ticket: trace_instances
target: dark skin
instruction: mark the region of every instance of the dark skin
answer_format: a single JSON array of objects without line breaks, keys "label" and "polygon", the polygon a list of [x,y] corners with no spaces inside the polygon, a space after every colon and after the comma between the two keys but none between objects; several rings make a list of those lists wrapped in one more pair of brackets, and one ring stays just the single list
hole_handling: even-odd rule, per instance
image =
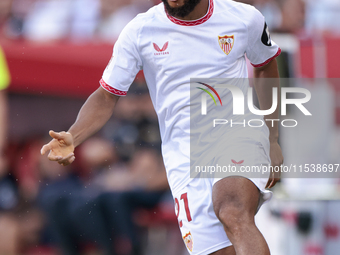
[{"label": "dark skin", "polygon": [[[269,248],[265,240],[255,224],[254,218],[257,210],[260,193],[257,187],[248,179],[241,177],[228,177],[219,181],[214,185],[212,198],[216,215],[223,224],[227,235],[233,245],[213,253],[215,255],[270,255]],[[268,82],[264,79],[259,79],[254,85],[260,104],[260,109],[269,109],[272,104],[272,87],[279,87],[279,84],[274,82]],[[283,162],[283,158],[281,149],[278,143],[278,127],[277,123],[272,127],[271,122],[268,126],[270,131],[270,152],[271,162],[273,166],[280,166]],[[263,67],[254,69],[254,78],[279,78],[276,59],[272,61]],[[270,188],[274,186],[280,178],[279,174],[277,175],[271,174],[266,187]],[[274,113],[266,116],[266,119],[278,119],[278,108]]]},{"label": "dark skin", "polygon": [[54,139],[42,147],[41,152],[42,155],[49,151],[48,158],[52,161],[56,161],[60,164],[65,166],[70,164],[75,160],[74,153],[74,149],[84,141],[95,133],[104,126],[104,124],[108,121],[112,114],[119,97],[114,95],[99,87],[87,100],[81,109],[75,122],[67,132],[55,132],[51,130],[49,134]]},{"label": "dark skin", "polygon": [[[279,79],[279,74],[276,60],[274,59],[268,64],[260,68],[254,68],[254,78],[258,79],[254,85],[259,101],[260,105],[260,109],[270,109],[272,105],[272,88],[275,87],[280,88],[278,77]],[[283,157],[281,149],[278,143],[279,132],[278,131],[278,122],[274,122],[273,128],[271,122],[267,122],[270,133],[269,139],[270,143],[270,154],[271,162],[272,166],[279,166],[283,164]],[[280,173],[272,173],[270,178],[267,184],[266,188],[272,188],[280,179]],[[266,116],[266,119],[279,119],[279,107],[277,107],[276,111],[271,114]],[[270,83],[266,78],[277,78],[275,79],[270,79]],[[277,96],[280,97],[280,93],[279,92]],[[278,102],[280,102],[279,98],[278,99]]]},{"label": "dark skin", "polygon": [[[248,179],[241,177],[228,177],[219,181],[214,185],[212,199],[216,215],[223,225],[228,237],[233,244],[232,246],[222,249],[213,253],[215,255],[269,255],[270,251],[266,242],[254,223],[254,218],[258,205],[260,193],[257,187]],[[88,99],[81,109],[79,113],[76,121],[67,132],[58,132],[50,131],[50,135],[53,139],[41,149],[41,154],[49,153],[48,158],[53,161],[57,161],[60,165],[69,165],[75,160],[74,153],[74,148],[99,130],[108,120],[112,114],[119,97],[114,95],[99,87]],[[273,166],[280,166],[283,162],[283,158],[281,149],[278,143],[278,124],[273,127],[269,126],[270,134],[270,155]],[[254,84],[255,89],[258,96],[261,109],[270,109],[272,101],[271,88],[280,85],[275,83],[267,84],[261,81]],[[260,68],[255,68],[254,73],[254,78],[279,78],[276,60],[272,60],[271,62]],[[209,0],[201,0],[190,14],[184,17],[176,17],[185,20],[195,20],[201,18],[206,14],[209,4]],[[279,176],[271,175],[266,186],[269,188],[273,187],[279,179]],[[169,6],[174,7],[183,5],[185,0],[168,0]],[[278,110],[272,114],[265,117],[269,119],[278,119]]]},{"label": "dark skin", "polygon": [[[191,13],[184,17],[175,17],[182,20],[196,20],[202,17],[207,13],[209,5],[209,0],[201,0],[194,9]],[[183,6],[184,2],[188,0],[168,0],[170,7],[175,8],[181,6]]]}]

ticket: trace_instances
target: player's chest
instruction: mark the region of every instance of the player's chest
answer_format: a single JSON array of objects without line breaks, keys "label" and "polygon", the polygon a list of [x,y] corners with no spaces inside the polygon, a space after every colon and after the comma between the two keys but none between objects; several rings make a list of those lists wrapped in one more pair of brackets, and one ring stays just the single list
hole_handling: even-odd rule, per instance
[{"label": "player's chest", "polygon": [[210,68],[225,68],[232,65],[240,58],[244,56],[247,43],[247,37],[243,30],[231,27],[221,25],[214,27],[182,27],[175,29],[164,31],[156,31],[150,35],[147,39],[143,39],[141,46],[141,52],[144,63],[149,67],[163,70],[181,68],[185,66],[192,66]]}]

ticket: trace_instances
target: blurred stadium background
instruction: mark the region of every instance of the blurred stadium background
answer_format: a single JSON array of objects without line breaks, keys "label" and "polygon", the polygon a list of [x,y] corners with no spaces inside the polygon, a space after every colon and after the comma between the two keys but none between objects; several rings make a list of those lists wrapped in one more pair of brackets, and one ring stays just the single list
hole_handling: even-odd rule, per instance
[{"label": "blurred stadium background", "polygon": [[[39,153],[42,144],[49,140],[47,134],[50,129],[57,131],[68,129],[88,95],[99,86],[98,81],[112,54],[112,46],[121,30],[137,13],[145,11],[158,2],[151,0],[0,0],[0,44],[6,57],[11,79],[8,89],[1,92],[0,103],[3,111],[7,109],[8,121],[0,123],[0,131],[8,127],[3,155],[0,159],[0,255],[37,254],[55,255],[64,254],[179,255],[187,254],[180,236],[160,153],[160,139],[157,121],[142,74],[138,75],[127,96],[121,99],[113,117],[99,134],[82,145],[76,152],[76,162],[71,166],[64,168],[50,162]],[[310,82],[303,84],[318,100],[310,105],[318,114],[318,122],[306,123],[294,131],[281,130],[281,141],[286,163],[340,163],[340,83],[314,80],[314,78],[338,78],[340,73],[340,0],[249,0],[244,2],[253,4],[263,13],[272,32],[272,37],[281,47],[284,53],[278,58],[281,77],[287,78],[311,78]],[[340,183],[338,178],[328,179],[284,179],[274,188],[275,194],[273,201],[263,207],[257,217],[257,223],[268,241],[273,255],[331,255],[340,254]]]}]

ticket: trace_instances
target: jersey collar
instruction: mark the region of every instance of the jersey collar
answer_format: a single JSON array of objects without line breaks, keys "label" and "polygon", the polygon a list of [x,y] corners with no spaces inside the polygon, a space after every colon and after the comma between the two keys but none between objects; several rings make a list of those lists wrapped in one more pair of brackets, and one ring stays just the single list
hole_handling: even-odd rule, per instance
[{"label": "jersey collar", "polygon": [[212,16],[214,8],[214,4],[213,0],[209,0],[209,5],[207,13],[201,18],[196,20],[187,21],[178,19],[168,14],[166,10],[165,9],[166,14],[169,19],[169,20],[178,25],[187,26],[194,26],[202,24],[205,22]]}]

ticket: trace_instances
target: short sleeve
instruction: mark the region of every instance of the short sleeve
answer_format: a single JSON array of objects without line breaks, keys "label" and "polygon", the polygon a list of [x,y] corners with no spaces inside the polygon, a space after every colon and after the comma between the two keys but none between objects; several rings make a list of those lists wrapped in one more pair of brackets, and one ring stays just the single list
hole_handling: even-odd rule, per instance
[{"label": "short sleeve", "polygon": [[5,56],[1,48],[0,49],[0,90],[6,89],[9,86],[10,82],[10,76]]},{"label": "short sleeve", "polygon": [[121,96],[125,96],[131,84],[134,80],[136,75],[142,68],[142,61],[139,54],[138,45],[138,28],[135,19],[124,28],[114,46],[112,58],[106,68],[100,81],[100,85],[106,90],[116,95]]},{"label": "short sleeve", "polygon": [[261,67],[267,64],[276,57],[280,55],[281,50],[277,44],[271,40],[269,29],[262,14],[256,9],[252,7],[252,11],[250,13],[250,18],[247,23],[248,33],[248,39],[246,51],[247,58],[250,60],[251,64],[255,67]]}]

